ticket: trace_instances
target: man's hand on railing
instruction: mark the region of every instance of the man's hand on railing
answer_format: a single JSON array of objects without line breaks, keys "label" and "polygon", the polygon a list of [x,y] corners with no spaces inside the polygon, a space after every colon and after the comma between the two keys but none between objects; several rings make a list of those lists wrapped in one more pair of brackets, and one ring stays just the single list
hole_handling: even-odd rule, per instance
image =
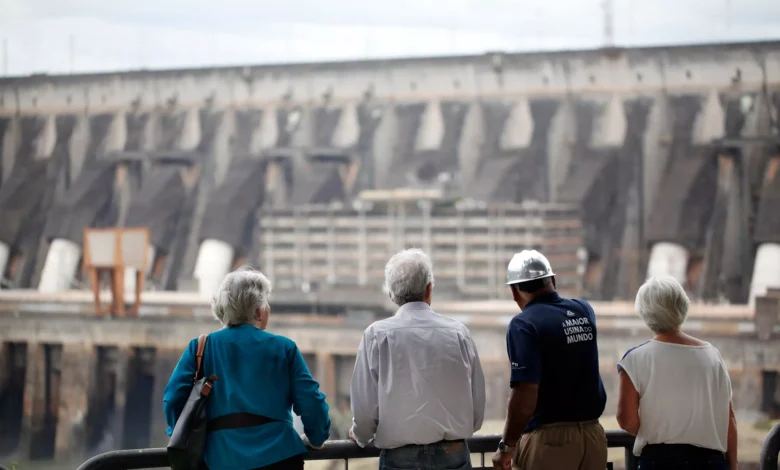
[{"label": "man's hand on railing", "polygon": [[496,470],[512,470],[512,461],[516,454],[516,449],[509,452],[505,452],[497,451],[494,455],[492,459],[493,465]]},{"label": "man's hand on railing", "polygon": [[356,441],[353,431],[351,427],[349,430],[349,438],[354,441]]},{"label": "man's hand on railing", "polygon": [[324,443],[320,446],[316,446],[312,445],[305,434],[301,434],[300,437],[304,444],[308,447],[319,450],[323,448],[324,447]]}]

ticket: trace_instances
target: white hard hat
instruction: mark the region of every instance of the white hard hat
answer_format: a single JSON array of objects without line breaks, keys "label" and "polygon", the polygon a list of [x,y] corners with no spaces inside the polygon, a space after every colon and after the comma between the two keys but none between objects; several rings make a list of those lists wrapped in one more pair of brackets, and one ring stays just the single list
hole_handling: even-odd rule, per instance
[{"label": "white hard hat", "polygon": [[555,275],[547,258],[536,250],[523,250],[522,252],[516,253],[508,264],[506,285],[510,285],[550,277]]}]

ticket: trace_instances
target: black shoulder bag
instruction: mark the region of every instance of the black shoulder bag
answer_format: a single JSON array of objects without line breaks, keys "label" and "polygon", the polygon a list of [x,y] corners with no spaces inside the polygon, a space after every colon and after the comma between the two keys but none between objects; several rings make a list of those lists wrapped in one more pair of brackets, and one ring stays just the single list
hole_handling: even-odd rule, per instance
[{"label": "black shoulder bag", "polygon": [[198,339],[198,345],[196,357],[197,365],[193,386],[188,399],[176,423],[167,447],[167,451],[170,467],[174,470],[196,470],[200,468],[207,434],[207,427],[206,404],[214,381],[218,380],[214,374],[205,379],[203,372],[203,357],[208,335],[201,335]]}]

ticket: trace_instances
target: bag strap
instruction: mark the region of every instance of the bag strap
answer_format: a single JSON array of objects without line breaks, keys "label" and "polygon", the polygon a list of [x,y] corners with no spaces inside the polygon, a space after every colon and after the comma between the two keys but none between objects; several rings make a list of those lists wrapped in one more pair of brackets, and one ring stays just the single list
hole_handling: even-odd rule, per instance
[{"label": "bag strap", "polygon": [[202,363],[206,344],[208,336],[207,333],[199,336],[198,340],[198,344],[196,356],[196,365],[197,363],[196,372],[194,377],[194,381],[196,381],[203,377]]}]

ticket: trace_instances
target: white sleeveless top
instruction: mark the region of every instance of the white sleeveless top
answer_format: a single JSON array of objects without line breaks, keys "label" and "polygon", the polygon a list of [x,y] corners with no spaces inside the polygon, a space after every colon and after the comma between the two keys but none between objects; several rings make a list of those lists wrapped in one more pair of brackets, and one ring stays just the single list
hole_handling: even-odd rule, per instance
[{"label": "white sleeveless top", "polygon": [[724,362],[718,350],[708,343],[701,346],[682,345],[651,340],[628,351],[618,365],[618,370],[624,370],[630,378],[639,395],[640,425],[633,451],[634,455],[639,456],[646,444],[688,444],[726,452],[728,431],[729,406],[732,396],[731,382]]}]

